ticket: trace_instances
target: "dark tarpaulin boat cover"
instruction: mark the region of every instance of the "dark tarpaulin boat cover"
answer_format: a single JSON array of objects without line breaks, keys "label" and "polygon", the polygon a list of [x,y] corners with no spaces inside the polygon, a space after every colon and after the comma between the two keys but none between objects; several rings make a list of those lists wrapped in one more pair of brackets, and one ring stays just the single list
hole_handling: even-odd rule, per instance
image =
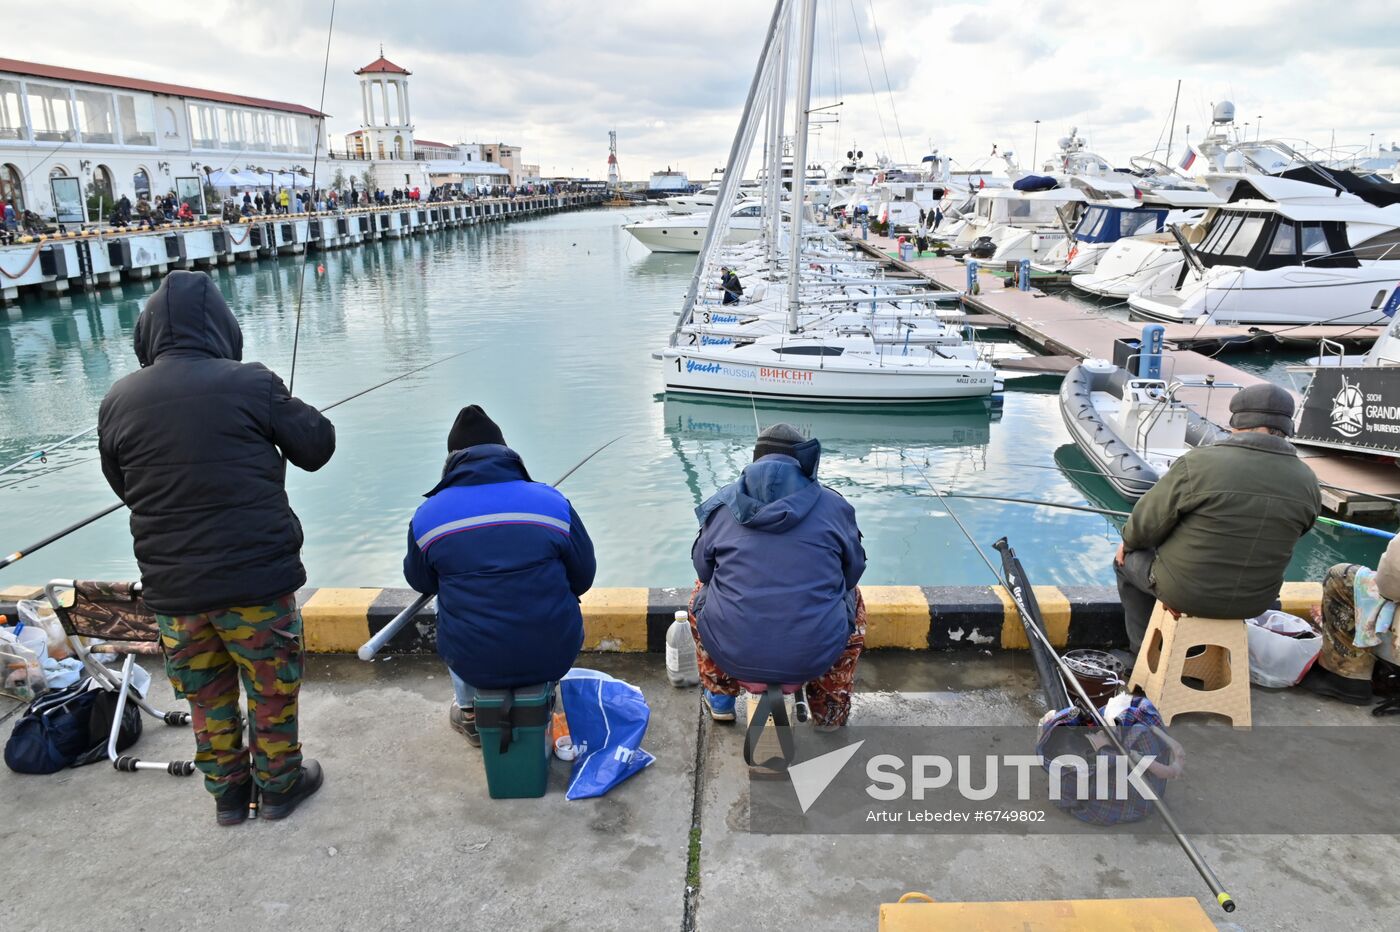
[{"label": "dark tarpaulin boat cover", "polygon": [[1058,181],[1051,176],[1037,175],[1025,175],[1013,183],[1013,189],[1026,192],[1035,191],[1051,190],[1059,186]]},{"label": "dark tarpaulin boat cover", "polygon": [[1278,177],[1331,187],[1338,187],[1377,207],[1385,207],[1400,203],[1400,184],[1384,182],[1343,169],[1326,168],[1311,163],[1278,173]]}]

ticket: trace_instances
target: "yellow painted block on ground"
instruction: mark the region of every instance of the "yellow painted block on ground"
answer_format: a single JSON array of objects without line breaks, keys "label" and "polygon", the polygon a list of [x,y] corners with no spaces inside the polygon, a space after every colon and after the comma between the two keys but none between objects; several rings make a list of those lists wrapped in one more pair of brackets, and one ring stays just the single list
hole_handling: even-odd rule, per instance
[{"label": "yellow painted block on ground", "polygon": [[1320,605],[1322,597],[1322,584],[1318,582],[1284,582],[1281,589],[1279,598],[1282,612],[1310,620],[1312,608]]},{"label": "yellow painted block on ground", "polygon": [[866,648],[927,649],[930,619],[928,601],[920,587],[914,586],[873,586],[861,588],[867,616]]},{"label": "yellow painted block on ground", "polygon": [[1069,900],[969,903],[912,902],[880,905],[878,932],[1003,932],[1014,929],[1020,932],[1213,932],[1216,928],[1193,897],[1104,900]]},{"label": "yellow painted block on ground", "polygon": [[353,653],[369,638],[368,613],[370,607],[383,590],[376,588],[320,588],[308,599],[301,609],[306,649],[313,652],[332,652]]},{"label": "yellow painted block on ground", "polygon": [[649,593],[648,588],[602,588],[591,590],[582,597],[581,604],[584,619],[585,635],[583,649],[588,650],[639,652],[647,650],[647,620]]},{"label": "yellow painted block on ground", "polygon": [[[1066,645],[1070,622],[1071,608],[1069,600],[1058,588],[1050,586],[1035,586],[1031,587],[1039,606],[1046,631],[1053,645],[1058,648]],[[1003,603],[1005,614],[1002,630],[1001,647],[1005,649],[1029,649],[1028,637],[1010,595],[1002,586],[992,587]]]}]

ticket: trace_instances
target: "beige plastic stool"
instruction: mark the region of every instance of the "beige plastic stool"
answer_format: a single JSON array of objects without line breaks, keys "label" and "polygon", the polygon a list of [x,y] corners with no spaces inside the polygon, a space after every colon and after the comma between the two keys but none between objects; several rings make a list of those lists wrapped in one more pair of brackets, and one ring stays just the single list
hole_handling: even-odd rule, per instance
[{"label": "beige plastic stool", "polygon": [[[1251,726],[1251,707],[1247,626],[1243,620],[1207,618],[1185,615],[1175,620],[1159,602],[1152,616],[1128,686],[1129,693],[1138,688],[1155,704],[1165,724],[1181,713],[1205,712],[1225,716],[1237,727]],[[1182,681],[1185,676],[1203,681],[1204,688],[1200,690]],[[1195,647],[1205,647],[1202,653],[1188,659],[1187,652]]]}]

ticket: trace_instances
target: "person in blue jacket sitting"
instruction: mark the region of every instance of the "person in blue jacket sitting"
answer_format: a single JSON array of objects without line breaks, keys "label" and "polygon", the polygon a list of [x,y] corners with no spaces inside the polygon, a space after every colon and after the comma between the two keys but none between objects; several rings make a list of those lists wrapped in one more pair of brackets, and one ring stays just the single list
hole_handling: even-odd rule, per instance
[{"label": "person in blue jacket sitting", "polygon": [[777,424],[759,433],[753,461],[735,482],[723,488],[696,510],[701,527],[691,552],[699,580],[691,597],[690,618],[706,705],[715,721],[733,721],[740,684],[805,684],[814,724],[824,730],[847,724],[857,661],[864,647],[865,609],[857,586],[867,563],[852,506],[839,494],[816,481],[821,445],[787,424]]},{"label": "person in blue jacket sitting", "polygon": [[593,584],[596,568],[593,546],[584,525],[567,499],[552,486],[532,481],[519,455],[505,444],[501,430],[478,405],[462,408],[448,436],[449,455],[440,481],[428,494],[411,521],[403,571],[409,586],[423,594],[437,594],[437,647],[451,674],[456,693],[448,721],[475,746],[480,746],[473,706],[477,689],[507,689],[557,681],[570,669],[582,646],[584,634],[579,599]]}]

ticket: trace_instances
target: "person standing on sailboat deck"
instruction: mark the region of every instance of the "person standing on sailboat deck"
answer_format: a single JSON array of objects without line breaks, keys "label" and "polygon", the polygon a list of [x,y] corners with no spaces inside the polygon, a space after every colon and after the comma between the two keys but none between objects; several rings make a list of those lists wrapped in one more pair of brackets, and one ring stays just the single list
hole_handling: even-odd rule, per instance
[{"label": "person standing on sailboat deck", "polygon": [[1293,434],[1294,399],[1286,390],[1271,384],[1257,384],[1238,391],[1230,401],[1232,435],[1212,445],[1192,449],[1174,462],[1165,475],[1137,502],[1125,526],[1114,564],[1129,644],[1134,656],[1139,652],[1157,600],[1171,612],[1218,619],[1248,619],[1268,610],[1277,598],[1296,543],[1313,525],[1322,508],[1317,478],[1286,438]]},{"label": "person standing on sailboat deck", "polygon": [[591,588],[597,568],[589,534],[569,501],[553,487],[532,481],[519,455],[507,446],[499,426],[477,404],[461,409],[447,437],[448,457],[440,481],[427,495],[410,522],[403,572],[408,585],[420,593],[438,595],[437,647],[454,683],[455,699],[449,710],[449,724],[475,747],[481,744],[473,705],[478,689],[510,689],[558,681],[573,664],[583,644],[584,632],[579,598]]},{"label": "person standing on sailboat deck", "polygon": [[722,267],[721,284],[724,293],[721,305],[731,305],[738,304],[743,291],[742,285],[736,272],[727,267]]},{"label": "person standing on sailboat deck", "polygon": [[853,508],[841,495],[816,481],[821,445],[788,424],[777,424],[759,433],[753,461],[735,482],[723,488],[696,510],[701,527],[691,551],[698,580],[691,597],[689,614],[706,706],[715,721],[733,721],[740,683],[778,685],[805,683],[815,725],[825,730],[847,724],[856,666],[864,647],[865,607],[857,586],[867,564]]}]

